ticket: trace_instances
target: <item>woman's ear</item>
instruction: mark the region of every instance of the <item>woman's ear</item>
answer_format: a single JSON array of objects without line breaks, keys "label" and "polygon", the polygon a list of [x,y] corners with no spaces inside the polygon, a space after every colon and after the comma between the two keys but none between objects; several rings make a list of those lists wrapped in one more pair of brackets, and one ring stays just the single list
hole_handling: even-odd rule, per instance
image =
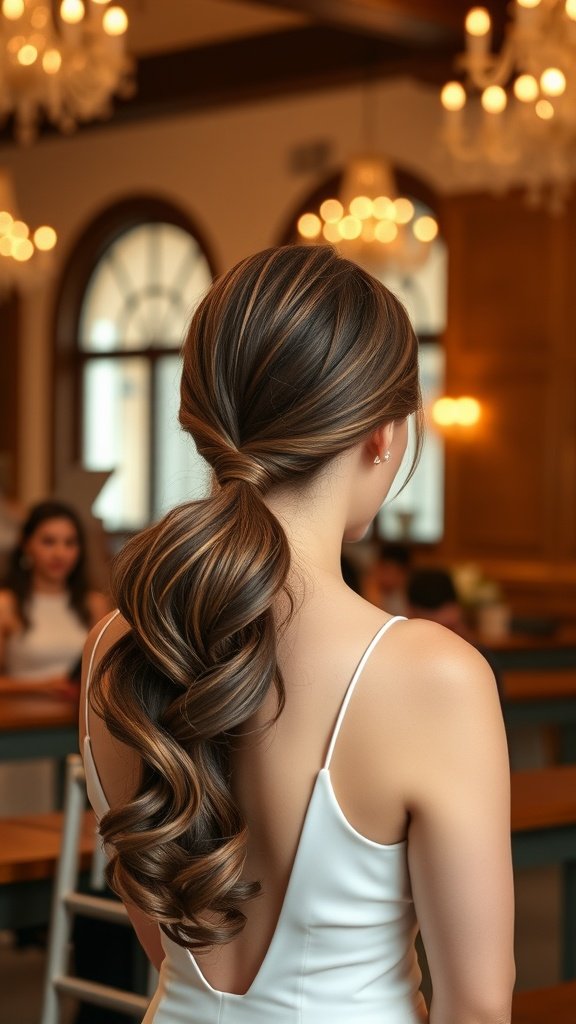
[{"label": "woman's ear", "polygon": [[371,462],[373,462],[378,458],[380,462],[387,461],[385,458],[387,452],[389,452],[393,444],[394,432],[394,423],[393,421],[383,425],[372,432],[366,442],[366,450]]}]

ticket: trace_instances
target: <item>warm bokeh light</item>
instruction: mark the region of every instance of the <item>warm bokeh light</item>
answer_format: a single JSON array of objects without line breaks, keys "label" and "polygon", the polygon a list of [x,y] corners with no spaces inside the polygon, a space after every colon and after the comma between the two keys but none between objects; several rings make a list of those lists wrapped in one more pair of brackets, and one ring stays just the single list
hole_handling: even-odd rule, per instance
[{"label": "warm bokeh light", "polygon": [[463,109],[466,103],[466,93],[462,84],[456,81],[451,81],[445,84],[441,92],[441,103],[446,110],[453,112]]},{"label": "warm bokeh light", "polygon": [[355,217],[359,219],[364,220],[372,216],[373,210],[373,202],[369,197],[361,195],[353,198],[349,205],[350,213]]},{"label": "warm bokeh light", "polygon": [[552,103],[546,99],[541,99],[536,103],[535,110],[537,115],[543,120],[549,120],[553,118],[555,112]]},{"label": "warm bokeh light", "polygon": [[557,97],[563,94],[566,89],[566,78],[561,69],[554,67],[549,67],[541,74],[540,81],[540,85],[543,92],[548,96],[553,97]]},{"label": "warm bokeh light", "polygon": [[376,224],[375,231],[375,236],[377,240],[383,243],[391,243],[398,237],[398,227],[393,221],[381,220]]},{"label": "warm bokeh light", "polygon": [[29,238],[30,230],[27,224],[20,220],[18,220],[13,222],[11,229],[11,233],[14,238]]},{"label": "warm bokeh light", "polygon": [[6,235],[0,238],[0,255],[5,256],[11,256],[13,249],[13,240],[11,236]]},{"label": "warm bokeh light", "polygon": [[475,424],[479,421],[481,411],[480,404],[475,398],[468,396],[462,396],[456,400],[457,422],[463,426],[471,426]]},{"label": "warm bokeh light", "polygon": [[36,229],[33,236],[35,246],[41,251],[49,251],[55,247],[57,240],[57,236],[55,230],[49,226],[45,225]]},{"label": "warm bokeh light", "polygon": [[398,224],[406,224],[411,220],[414,215],[414,205],[409,199],[402,197],[398,197],[394,202],[395,219]]},{"label": "warm bokeh light", "polygon": [[567,16],[572,20],[576,20],[576,0],[566,0],[565,7],[565,11]]},{"label": "warm bokeh light", "polygon": [[116,6],[108,8],[104,14],[102,23],[105,31],[108,35],[117,36],[124,34],[127,30],[128,26],[128,18],[126,13],[122,7]]},{"label": "warm bokeh light", "polygon": [[3,0],[2,7],[2,14],[9,20],[16,20],[21,17],[25,10],[24,0]]},{"label": "warm bokeh light", "polygon": [[495,114],[500,113],[506,108],[507,102],[507,98],[505,90],[501,86],[495,85],[490,85],[482,92],[481,99],[482,107],[486,112]]},{"label": "warm bokeh light", "polygon": [[19,262],[26,262],[32,257],[34,250],[33,242],[26,238],[24,239],[18,239],[14,241],[13,246],[13,253],[12,251],[13,258]]},{"label": "warm bokeh light", "polygon": [[0,211],[0,232],[4,232],[10,230],[13,223],[13,218],[11,214],[7,211]]},{"label": "warm bokeh light", "polygon": [[482,7],[474,7],[466,14],[465,25],[466,30],[470,35],[477,36],[484,36],[489,32],[491,25],[491,21],[489,13],[487,9]]},{"label": "warm bokeh light", "polygon": [[316,214],[310,213],[305,213],[298,219],[297,227],[299,234],[306,239],[315,239],[321,234],[322,224],[320,219]]},{"label": "warm bokeh light", "polygon": [[453,425],[456,421],[456,400],[448,397],[442,397],[434,402],[432,409],[432,417],[435,423],[441,426],[446,426]]},{"label": "warm bokeh light", "polygon": [[44,71],[48,74],[56,74],[60,69],[62,62],[62,58],[60,52],[56,49],[50,49],[45,52],[42,59],[42,64]]},{"label": "warm bokeh light", "polygon": [[394,220],[395,216],[395,209],[393,200],[385,196],[378,196],[373,201],[373,216],[380,220]]},{"label": "warm bokeh light", "polygon": [[83,19],[85,12],[84,3],[80,0],[62,0],[60,7],[60,15],[63,21],[69,24],[77,24]]},{"label": "warm bokeh light", "polygon": [[328,222],[323,225],[322,234],[326,241],[333,243],[338,243],[341,239],[338,224],[334,222]]},{"label": "warm bokeh light", "polygon": [[30,44],[26,44],[18,50],[17,57],[19,63],[23,66],[30,66],[36,61],[38,54],[36,47]]},{"label": "warm bokeh light", "polygon": [[526,9],[534,9],[540,5],[541,0],[517,0],[518,5]]},{"label": "warm bokeh light", "polygon": [[455,398],[445,396],[435,401],[432,407],[432,419],[440,426],[444,427],[455,426],[469,427],[474,425],[479,421],[481,414],[481,406],[477,399],[470,396]]},{"label": "warm bokeh light", "polygon": [[413,232],[415,237],[420,241],[428,243],[434,240],[438,234],[438,225],[436,221],[432,216],[424,215],[417,218],[413,225]]},{"label": "warm bokeh light", "polygon": [[522,102],[532,102],[537,99],[539,92],[539,86],[535,76],[528,74],[521,74],[515,81],[513,86],[515,95],[518,100]]},{"label": "warm bokeh light", "polygon": [[358,218],[351,215],[346,216],[339,222],[338,227],[339,232],[342,238],[346,240],[354,240],[361,236],[362,228],[362,223]]},{"label": "warm bokeh light", "polygon": [[329,223],[335,223],[341,219],[344,213],[344,209],[342,204],[339,200],[331,198],[324,201],[320,207],[320,214],[323,220]]}]

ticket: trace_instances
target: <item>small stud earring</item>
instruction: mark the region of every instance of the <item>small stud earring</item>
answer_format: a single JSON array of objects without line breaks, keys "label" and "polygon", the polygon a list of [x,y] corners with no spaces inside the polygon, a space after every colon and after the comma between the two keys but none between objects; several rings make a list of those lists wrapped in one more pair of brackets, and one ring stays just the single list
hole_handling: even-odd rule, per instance
[{"label": "small stud earring", "polygon": [[390,450],[387,450],[383,457],[385,462],[387,462],[389,461],[391,457],[391,453]]},{"label": "small stud earring", "polygon": [[377,465],[381,463],[381,460],[379,456],[377,454],[376,456],[373,461],[374,461],[374,464]]}]

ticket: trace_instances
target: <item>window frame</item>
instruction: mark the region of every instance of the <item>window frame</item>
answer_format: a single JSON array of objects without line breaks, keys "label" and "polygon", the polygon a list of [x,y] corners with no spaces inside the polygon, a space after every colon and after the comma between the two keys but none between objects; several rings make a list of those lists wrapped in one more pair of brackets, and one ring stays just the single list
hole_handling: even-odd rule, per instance
[{"label": "window frame", "polygon": [[[211,244],[207,242],[205,232],[190,215],[169,200],[147,195],[120,200],[103,210],[85,226],[70,249],[60,276],[56,297],[53,329],[54,373],[53,386],[54,402],[52,419],[51,474],[52,487],[71,465],[79,465],[82,461],[83,398],[82,389],[84,370],[87,361],[103,357],[108,358],[144,357],[149,361],[151,382],[150,432],[152,461],[148,494],[150,508],[154,491],[155,463],[154,456],[155,420],[154,393],[155,367],[158,359],[174,353],[175,349],[159,346],[99,354],[83,350],[80,344],[80,327],[83,304],[89,283],[99,262],[111,245],[130,229],[154,222],[173,224],[185,231],[196,241],[206,260],[213,278],[218,274]],[[106,531],[120,540],[128,535],[127,531]]]}]

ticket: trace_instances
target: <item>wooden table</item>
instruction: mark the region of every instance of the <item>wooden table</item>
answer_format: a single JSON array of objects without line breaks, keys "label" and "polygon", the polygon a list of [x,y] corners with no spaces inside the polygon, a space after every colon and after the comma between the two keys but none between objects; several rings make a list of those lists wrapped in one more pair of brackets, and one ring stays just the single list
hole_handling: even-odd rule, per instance
[{"label": "wooden table", "polygon": [[560,730],[560,758],[563,763],[576,764],[576,668],[526,669],[507,670],[502,673],[503,703],[504,718],[508,728],[525,725],[557,725]]},{"label": "wooden table", "polygon": [[[58,812],[47,814],[0,819],[0,929],[45,925],[50,917],[52,889],[61,842],[63,815]],[[88,871],[95,842],[95,820],[92,812],[85,812],[80,847],[80,866],[82,871]]]},{"label": "wooden table", "polygon": [[18,696],[0,695],[0,761],[15,760],[25,760],[48,757],[61,759],[78,750],[78,710],[76,704],[67,699],[56,697],[29,695]]},{"label": "wooden table", "polygon": [[563,979],[576,979],[576,765],[563,765],[536,771],[512,773],[511,787],[512,801],[512,849],[515,869],[556,864],[561,865],[563,876]]}]

